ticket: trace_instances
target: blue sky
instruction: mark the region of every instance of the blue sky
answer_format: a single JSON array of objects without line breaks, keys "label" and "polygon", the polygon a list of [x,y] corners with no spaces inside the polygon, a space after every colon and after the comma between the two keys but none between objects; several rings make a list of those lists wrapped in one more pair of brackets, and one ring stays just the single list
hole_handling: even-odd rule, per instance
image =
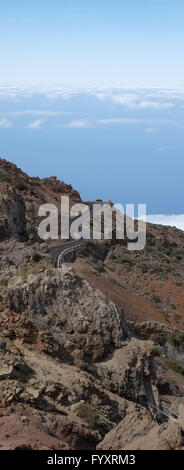
[{"label": "blue sky", "polygon": [[0,29],[0,44],[1,82],[8,82],[12,81],[30,84],[66,83],[79,86],[89,84],[98,86],[103,85],[113,86],[121,84],[176,85],[182,85],[184,73],[183,53],[184,33],[183,27],[184,7],[184,0],[36,0],[29,1],[22,0],[1,0]]},{"label": "blue sky", "polygon": [[147,203],[149,213],[162,214],[183,214],[183,184],[184,162],[183,158],[184,114],[184,65],[183,56],[184,32],[183,28],[184,2],[179,0],[97,0],[52,0],[26,2],[21,0],[1,2],[0,29],[0,155],[14,162],[32,175],[46,176],[55,174],[78,189],[85,200],[99,197],[123,203]]}]

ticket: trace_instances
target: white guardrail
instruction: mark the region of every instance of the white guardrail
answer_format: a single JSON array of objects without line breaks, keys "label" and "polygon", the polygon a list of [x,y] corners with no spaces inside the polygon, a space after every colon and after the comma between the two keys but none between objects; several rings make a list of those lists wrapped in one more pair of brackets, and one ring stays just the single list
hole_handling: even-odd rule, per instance
[{"label": "white guardrail", "polygon": [[69,253],[73,251],[78,247],[74,246],[72,247],[67,248],[58,256],[57,263],[57,268],[60,268],[60,266],[64,260],[65,256]]}]

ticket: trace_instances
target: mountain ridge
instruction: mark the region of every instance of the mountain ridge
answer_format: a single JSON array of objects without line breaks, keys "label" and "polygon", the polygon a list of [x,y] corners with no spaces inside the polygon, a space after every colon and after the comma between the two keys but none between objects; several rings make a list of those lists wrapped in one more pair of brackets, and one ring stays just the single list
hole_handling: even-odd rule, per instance
[{"label": "mountain ridge", "polygon": [[0,372],[0,440],[2,449],[86,449],[127,448],[182,449],[184,445],[183,432],[184,428],[183,413],[184,374],[183,271],[184,249],[184,234],[177,229],[147,224],[147,247],[140,253],[129,253],[123,240],[91,240],[78,248],[72,262],[65,262],[57,269],[48,245],[37,237],[38,207],[45,202],[54,202],[59,209],[61,194],[69,195],[72,203],[81,202],[80,194],[69,185],[59,181],[54,177],[43,179],[31,178],[7,160],[0,160]]}]

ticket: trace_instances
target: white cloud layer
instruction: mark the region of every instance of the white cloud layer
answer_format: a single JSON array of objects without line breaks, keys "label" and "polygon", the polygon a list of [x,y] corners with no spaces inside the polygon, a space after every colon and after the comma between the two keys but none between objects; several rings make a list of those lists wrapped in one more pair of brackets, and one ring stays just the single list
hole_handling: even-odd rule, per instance
[{"label": "white cloud layer", "polygon": [[150,134],[154,134],[158,131],[154,128],[152,127],[148,127],[145,129],[145,133]]},{"label": "white cloud layer", "polygon": [[[103,125],[143,124],[145,128],[144,131],[147,134],[154,134],[158,131],[158,126],[167,125],[173,126],[178,130],[184,131],[184,124],[182,118],[177,120],[174,107],[179,106],[184,106],[184,87],[173,88],[165,87],[125,86],[120,86],[115,88],[105,87],[76,87],[58,86],[46,88],[0,86],[0,99],[16,101],[16,106],[12,102],[12,110],[4,112],[0,112],[0,128],[7,128],[12,126],[11,119],[15,118],[32,117],[33,121],[27,127],[30,129],[40,129],[44,120],[48,118],[47,124],[49,124],[49,118],[53,120],[53,127],[64,128],[79,129]],[[90,107],[81,110],[80,99],[83,95],[105,102],[105,113],[100,116],[96,119]],[[64,102],[75,96],[78,96],[78,108],[76,108],[77,100],[74,104],[74,112],[70,103],[67,112],[67,106]],[[67,116],[70,122],[66,123],[64,119],[59,123],[57,118]],[[30,109],[33,103],[38,102],[36,109]],[[24,99],[26,99],[26,109],[24,109]],[[156,150],[160,152],[164,149],[160,148]],[[102,113],[104,113],[104,106],[102,106]],[[109,109],[109,114],[107,114],[107,106]],[[117,119],[115,113],[117,110]]]},{"label": "white cloud layer", "polygon": [[72,112],[58,111],[52,110],[48,110],[30,109],[24,109],[26,110],[11,111],[4,113],[0,113],[2,117],[3,116],[22,117],[28,116],[48,117],[55,117],[63,115],[73,114]]},{"label": "white cloud layer", "polygon": [[27,129],[37,130],[41,128],[43,123],[44,123],[44,119],[39,119],[34,121],[29,124],[28,123]]},{"label": "white cloud layer", "polygon": [[166,102],[149,100],[136,94],[123,94],[119,95],[112,95],[111,98],[113,102],[123,105],[129,108],[129,109],[156,110],[162,110],[171,108],[175,105],[174,104],[170,102]]},{"label": "white cloud layer", "polygon": [[11,127],[12,127],[12,122],[5,118],[1,118],[3,119],[0,119],[0,128],[7,129]]},{"label": "white cloud layer", "polygon": [[78,119],[80,120],[74,120],[66,124],[62,124],[57,126],[57,127],[64,128],[80,129],[89,127],[89,125],[88,121],[83,119]]},{"label": "white cloud layer", "polygon": [[88,127],[88,124],[86,120],[73,120],[73,121],[69,123],[69,127],[72,128],[84,128]]},{"label": "white cloud layer", "polygon": [[170,215],[162,214],[147,214],[146,217],[147,222],[154,223],[152,224],[157,224],[167,226],[173,226],[178,228],[179,229],[184,230],[184,214],[180,214],[178,215],[174,214]]},{"label": "white cloud layer", "polygon": [[121,86],[112,88],[107,86],[101,87],[93,87],[89,86],[83,87],[72,87],[61,85],[50,87],[16,86],[9,86],[5,85],[0,87],[0,99],[6,99],[14,101],[20,101],[25,98],[30,98],[37,95],[41,95],[50,101],[61,100],[66,101],[75,96],[83,95],[96,96],[97,99],[102,100],[106,100],[124,105],[130,109],[150,109],[154,110],[169,109],[177,104],[183,107],[184,103],[184,87],[169,87],[165,86],[161,87],[133,86]]},{"label": "white cloud layer", "polygon": [[168,119],[150,119],[144,118],[146,119],[138,118],[107,118],[105,119],[101,119],[97,121],[98,123],[103,125],[114,124],[143,124],[147,125],[152,124],[172,124],[177,126],[178,125],[177,121],[172,120]]}]

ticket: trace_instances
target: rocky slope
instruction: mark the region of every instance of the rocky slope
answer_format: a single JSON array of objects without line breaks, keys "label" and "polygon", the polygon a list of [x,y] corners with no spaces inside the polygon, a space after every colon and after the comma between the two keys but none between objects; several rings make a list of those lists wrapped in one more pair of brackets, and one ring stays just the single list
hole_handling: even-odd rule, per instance
[{"label": "rocky slope", "polygon": [[145,250],[131,252],[127,251],[126,242],[115,240],[110,241],[102,240],[97,245],[92,241],[78,249],[79,258],[75,268],[90,282],[95,284],[97,279],[98,286],[104,291],[108,291],[111,285],[111,299],[124,308],[125,315],[129,320],[137,321],[152,320],[159,321],[169,326],[174,326],[184,331],[184,232],[175,228],[147,224],[147,238]]},{"label": "rocky slope", "polygon": [[77,202],[80,202],[80,196],[78,192],[71,187],[73,186],[65,184],[63,181],[58,180],[54,175],[49,178],[40,179],[39,177],[30,177],[20,169],[16,167],[13,163],[9,162],[4,159],[0,159],[0,239],[11,236],[24,240],[32,240],[36,241],[37,237],[37,226],[40,221],[38,217],[38,209],[40,205],[45,203],[54,204],[58,208],[58,212],[60,213],[61,201],[61,196],[69,196],[71,205]]},{"label": "rocky slope", "polygon": [[[156,285],[174,283],[182,290],[183,249],[183,233],[174,229],[164,229],[164,246],[170,243],[167,254],[163,247],[162,228],[149,225],[148,248],[138,255],[126,252],[123,244],[114,241],[90,243],[79,249],[76,259],[73,263],[63,263],[62,268],[57,270],[46,243],[41,243],[37,238],[37,211],[40,203],[55,201],[59,208],[61,194],[69,194],[72,202],[80,201],[80,195],[70,187],[52,177],[45,180],[29,177],[11,163],[0,160],[0,387],[0,449],[107,449],[180,449],[184,447],[184,432],[183,401],[184,383],[182,315],[178,323],[171,311],[168,319],[162,312],[161,306],[151,300]],[[171,268],[166,272],[160,271],[163,261]],[[146,259],[150,267],[148,271],[142,269]],[[153,289],[149,295],[144,292],[149,290],[151,285]]]}]

